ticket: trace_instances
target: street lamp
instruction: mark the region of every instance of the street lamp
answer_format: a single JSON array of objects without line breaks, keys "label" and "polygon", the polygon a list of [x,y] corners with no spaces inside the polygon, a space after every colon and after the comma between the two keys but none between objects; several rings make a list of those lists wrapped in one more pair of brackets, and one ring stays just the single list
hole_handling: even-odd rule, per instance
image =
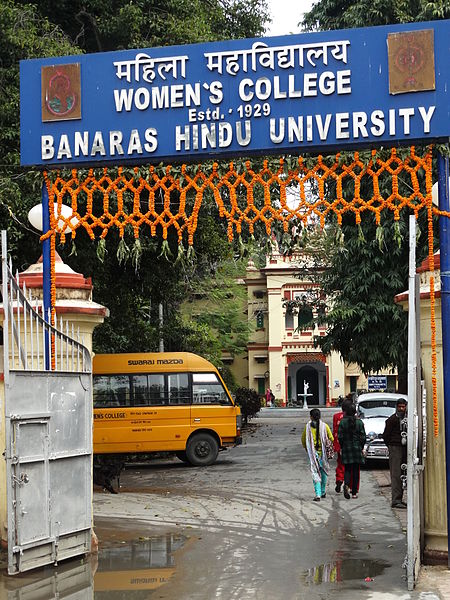
[{"label": "street lamp", "polygon": [[[69,206],[61,204],[59,212],[58,209],[58,203],[54,202],[54,215],[55,219],[58,219],[58,228],[61,230],[68,221],[75,227],[78,222],[78,218],[76,216],[72,216],[73,212]],[[28,213],[28,219],[32,226],[39,231],[43,231],[43,217],[42,204],[37,204]],[[64,233],[68,233],[72,230],[68,224],[64,230]]]},{"label": "street lamp", "polygon": [[[51,288],[50,241],[47,237],[43,242],[42,257],[43,255],[43,316],[45,321],[50,324],[51,298]],[[28,219],[32,226],[38,230],[46,232],[50,230],[49,201],[47,189],[44,183],[42,189],[42,203],[33,207],[28,213]],[[63,234],[71,231],[71,227],[67,224],[68,222],[74,226],[78,223],[78,218],[74,216],[71,207],[64,205],[58,207],[58,203],[54,203],[54,215],[60,230],[64,228]],[[45,335],[45,369],[50,371],[50,353],[49,332],[46,328]]]}]

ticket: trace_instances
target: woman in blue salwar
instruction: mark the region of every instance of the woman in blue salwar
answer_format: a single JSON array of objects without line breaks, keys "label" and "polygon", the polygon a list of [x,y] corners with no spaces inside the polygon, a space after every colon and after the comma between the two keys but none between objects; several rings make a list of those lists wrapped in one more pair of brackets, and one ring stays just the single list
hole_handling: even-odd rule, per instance
[{"label": "woman in blue salwar", "polygon": [[302,434],[302,444],[307,452],[309,457],[315,494],[314,501],[317,502],[326,497],[326,487],[329,470],[329,464],[326,451],[327,440],[333,442],[333,435],[328,425],[321,420],[321,414],[319,409],[312,409],[310,412],[310,420],[305,427]]}]

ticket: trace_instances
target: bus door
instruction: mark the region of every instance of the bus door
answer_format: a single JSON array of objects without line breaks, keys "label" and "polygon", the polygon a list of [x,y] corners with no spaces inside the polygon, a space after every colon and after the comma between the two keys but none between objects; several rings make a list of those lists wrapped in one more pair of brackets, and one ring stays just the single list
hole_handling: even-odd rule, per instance
[{"label": "bus door", "polygon": [[199,429],[203,428],[214,429],[222,439],[236,436],[236,410],[220,379],[216,373],[192,373],[192,380],[193,402],[191,412],[191,424],[194,429]]}]

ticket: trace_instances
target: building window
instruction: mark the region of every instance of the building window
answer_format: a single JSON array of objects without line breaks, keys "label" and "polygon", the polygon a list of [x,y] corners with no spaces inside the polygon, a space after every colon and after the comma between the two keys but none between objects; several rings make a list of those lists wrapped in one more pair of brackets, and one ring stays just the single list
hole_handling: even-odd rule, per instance
[{"label": "building window", "polygon": [[267,362],[268,358],[268,356],[266,355],[255,355],[254,358],[257,363],[261,364]]},{"label": "building window", "polygon": [[285,320],[285,329],[294,329],[294,316],[292,311],[288,309],[286,309]]},{"label": "building window", "polygon": [[257,379],[258,387],[258,394],[263,396],[265,393],[265,379],[259,378]]},{"label": "building window", "polygon": [[313,313],[311,308],[307,307],[303,307],[299,309],[298,320],[298,327],[299,329],[308,328],[312,328]]},{"label": "building window", "polygon": [[264,328],[264,315],[262,311],[260,311],[256,313],[256,325],[257,329],[261,329]]}]

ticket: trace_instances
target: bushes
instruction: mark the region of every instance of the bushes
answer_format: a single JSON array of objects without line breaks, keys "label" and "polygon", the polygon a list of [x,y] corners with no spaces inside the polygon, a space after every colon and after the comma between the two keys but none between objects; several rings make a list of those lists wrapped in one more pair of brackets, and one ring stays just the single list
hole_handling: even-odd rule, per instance
[{"label": "bushes", "polygon": [[259,411],[261,407],[261,402],[260,398],[258,394],[254,389],[242,387],[238,387],[235,393],[235,399],[236,403],[241,409],[243,420],[243,424],[247,425],[249,419],[255,416]]}]

